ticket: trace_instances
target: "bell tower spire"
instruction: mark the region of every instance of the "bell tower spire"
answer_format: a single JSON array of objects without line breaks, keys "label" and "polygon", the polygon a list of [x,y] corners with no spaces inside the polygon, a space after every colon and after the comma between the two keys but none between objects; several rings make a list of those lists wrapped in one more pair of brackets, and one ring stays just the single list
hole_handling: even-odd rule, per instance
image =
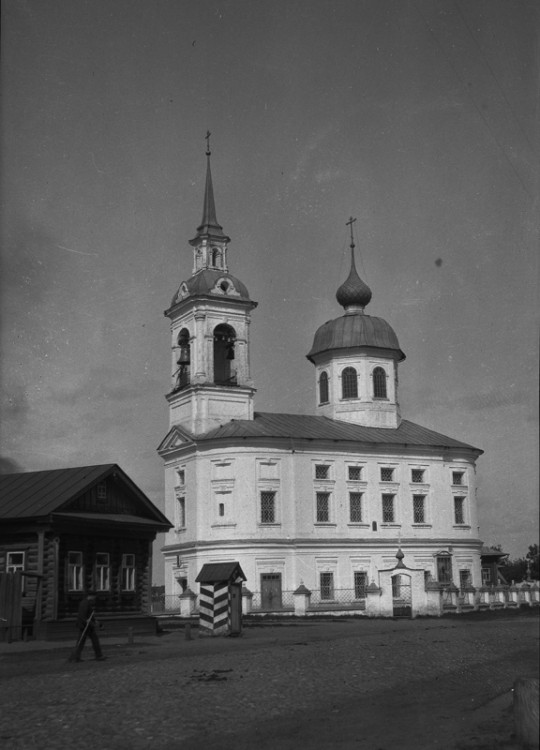
[{"label": "bell tower spire", "polygon": [[202,220],[193,239],[188,242],[193,248],[193,268],[191,277],[182,282],[165,314],[171,321],[172,345],[172,389],[166,397],[170,407],[170,425],[180,424],[195,436],[232,419],[252,419],[254,387],[250,372],[249,349],[249,335],[250,313],[257,305],[250,297],[246,286],[228,271],[227,252],[230,238],[226,236],[217,220],[210,162],[210,132],[206,132],[207,161]]},{"label": "bell tower spire", "polygon": [[227,251],[230,238],[224,232],[217,219],[210,161],[211,152],[209,143],[211,132],[207,131],[206,137],[207,145],[206,151],[207,163],[205,187],[203,205],[203,211],[201,223],[197,228],[196,236],[189,241],[194,250],[193,274],[202,269],[213,268],[219,268],[227,271]]}]

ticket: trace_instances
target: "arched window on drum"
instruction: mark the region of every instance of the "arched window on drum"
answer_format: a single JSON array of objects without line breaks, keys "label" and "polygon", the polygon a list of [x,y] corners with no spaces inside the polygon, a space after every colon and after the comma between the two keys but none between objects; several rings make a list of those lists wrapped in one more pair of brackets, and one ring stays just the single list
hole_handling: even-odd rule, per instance
[{"label": "arched window on drum", "polygon": [[342,399],[349,399],[358,398],[358,381],[356,369],[352,367],[346,367],[342,372]]},{"label": "arched window on drum", "polygon": [[324,371],[320,374],[319,385],[319,403],[321,404],[328,403],[329,399],[328,374]]},{"label": "arched window on drum", "polygon": [[387,398],[387,392],[386,371],[381,367],[376,367],[373,371],[373,397],[382,399]]}]

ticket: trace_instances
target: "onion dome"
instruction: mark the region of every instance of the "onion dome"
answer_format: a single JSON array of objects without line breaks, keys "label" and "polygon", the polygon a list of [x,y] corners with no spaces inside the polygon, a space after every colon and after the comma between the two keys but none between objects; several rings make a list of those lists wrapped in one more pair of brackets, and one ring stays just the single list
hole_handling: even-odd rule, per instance
[{"label": "onion dome", "polygon": [[174,296],[171,303],[171,307],[189,297],[198,297],[202,296],[217,297],[226,297],[241,300],[250,301],[249,293],[245,285],[241,281],[231,274],[219,269],[203,269],[181,283],[180,287]]},{"label": "onion dome", "polygon": [[339,287],[336,293],[336,298],[339,304],[346,309],[346,313],[350,313],[358,311],[363,311],[364,307],[370,302],[372,295],[371,289],[359,276],[355,267],[354,250],[354,244],[351,244],[351,267],[349,275],[345,282]]},{"label": "onion dome", "polygon": [[352,219],[347,223],[351,225],[351,267],[349,275],[345,282],[337,290],[336,296],[337,302],[345,308],[345,315],[325,323],[316,331],[312,347],[306,358],[315,363],[314,356],[336,350],[348,350],[366,347],[385,350],[401,361],[405,359],[405,354],[401,351],[398,339],[393,329],[384,319],[364,314],[364,308],[370,302],[372,295],[371,288],[360,279],[355,266],[354,251],[355,247],[352,236],[352,223],[356,220]]}]

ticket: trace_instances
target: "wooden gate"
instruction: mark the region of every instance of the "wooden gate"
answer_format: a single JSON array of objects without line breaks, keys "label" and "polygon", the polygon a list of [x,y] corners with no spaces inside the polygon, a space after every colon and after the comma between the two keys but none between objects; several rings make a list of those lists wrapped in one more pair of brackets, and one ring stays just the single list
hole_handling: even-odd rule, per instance
[{"label": "wooden gate", "polygon": [[3,573],[0,574],[0,640],[20,640],[22,637],[22,574],[19,570],[15,572]]},{"label": "wooden gate", "polygon": [[407,575],[399,574],[392,577],[393,617],[412,617],[412,605],[411,578]]},{"label": "wooden gate", "polygon": [[280,610],[282,607],[282,598],[281,573],[272,573],[270,574],[261,574],[261,608],[264,610]]}]

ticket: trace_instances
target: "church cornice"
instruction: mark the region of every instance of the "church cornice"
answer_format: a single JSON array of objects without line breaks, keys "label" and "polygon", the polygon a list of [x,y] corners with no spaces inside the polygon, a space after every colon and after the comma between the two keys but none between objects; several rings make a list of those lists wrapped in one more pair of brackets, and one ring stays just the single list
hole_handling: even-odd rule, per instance
[{"label": "church cornice", "polygon": [[395,552],[396,547],[400,546],[413,553],[416,548],[420,552],[424,552],[427,548],[434,553],[445,547],[450,548],[452,552],[477,546],[479,553],[484,542],[476,538],[405,538],[396,537],[371,539],[354,537],[354,538],[327,539],[313,538],[306,539],[302,538],[285,539],[273,538],[218,539],[210,541],[183,542],[176,544],[166,545],[161,548],[161,552],[195,552],[214,548],[218,550],[225,548],[287,548],[295,550],[300,549],[353,549],[360,554],[364,551],[373,550],[380,550],[386,548]]}]

